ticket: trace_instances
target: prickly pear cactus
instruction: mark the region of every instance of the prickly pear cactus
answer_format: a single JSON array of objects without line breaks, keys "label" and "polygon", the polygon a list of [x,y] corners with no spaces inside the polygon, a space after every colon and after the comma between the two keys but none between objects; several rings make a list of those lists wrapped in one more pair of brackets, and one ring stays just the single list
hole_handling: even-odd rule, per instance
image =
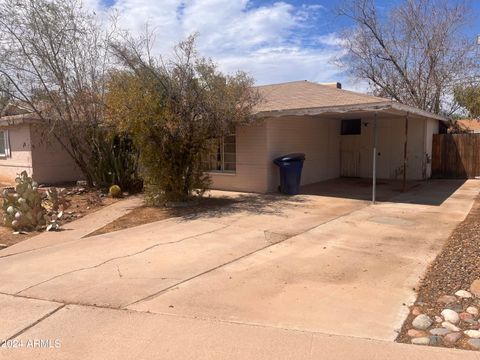
[{"label": "prickly pear cactus", "polygon": [[4,212],[4,225],[12,228],[15,230],[33,230],[45,224],[45,210],[42,205],[42,199],[41,194],[38,189],[38,185],[24,170],[15,180],[16,184],[14,192],[6,189],[2,192],[3,203],[2,207]]},{"label": "prickly pear cactus", "polygon": [[55,187],[51,187],[47,192],[47,198],[45,202],[44,201],[44,206],[49,210],[55,212],[62,211],[68,208],[70,205],[69,201],[66,198],[66,189],[62,188],[60,189]]}]

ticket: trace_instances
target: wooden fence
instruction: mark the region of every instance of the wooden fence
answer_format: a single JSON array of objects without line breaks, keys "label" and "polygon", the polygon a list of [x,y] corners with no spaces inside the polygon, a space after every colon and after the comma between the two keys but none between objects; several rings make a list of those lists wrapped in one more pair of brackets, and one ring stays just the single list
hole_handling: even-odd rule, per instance
[{"label": "wooden fence", "polygon": [[432,159],[432,177],[437,178],[473,178],[480,175],[480,134],[433,134]]}]

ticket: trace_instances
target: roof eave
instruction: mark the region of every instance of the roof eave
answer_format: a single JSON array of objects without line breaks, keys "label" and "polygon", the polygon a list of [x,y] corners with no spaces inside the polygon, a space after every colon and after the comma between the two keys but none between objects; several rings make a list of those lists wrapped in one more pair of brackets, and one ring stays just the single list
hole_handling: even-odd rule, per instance
[{"label": "roof eave", "polygon": [[41,119],[36,115],[31,113],[27,114],[24,114],[12,115],[0,117],[0,126],[13,126],[17,125],[26,124],[41,123]]},{"label": "roof eave", "polygon": [[448,118],[422,110],[406,105],[391,101],[382,101],[384,102],[369,103],[323,107],[307,108],[291,109],[281,110],[261,111],[253,115],[258,118],[289,116],[310,116],[319,115],[327,113],[345,113],[359,111],[371,112],[389,110],[394,110],[417,116],[425,118],[429,118],[441,121],[448,122]]}]

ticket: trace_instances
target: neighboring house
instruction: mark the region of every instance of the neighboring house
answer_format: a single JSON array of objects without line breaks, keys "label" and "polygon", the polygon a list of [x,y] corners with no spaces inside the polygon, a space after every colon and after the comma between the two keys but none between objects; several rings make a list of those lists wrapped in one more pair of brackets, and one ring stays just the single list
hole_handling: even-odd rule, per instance
[{"label": "neighboring house", "polygon": [[480,134],[480,121],[476,119],[463,119],[461,120],[457,120],[455,123],[459,130],[463,133],[471,133]]},{"label": "neighboring house", "polygon": [[2,112],[0,119],[0,183],[13,183],[16,175],[25,170],[38,182],[51,184],[73,181],[83,178],[81,173],[73,160],[57,141],[50,139],[46,140],[45,131],[42,127],[42,123],[28,107],[10,104]]},{"label": "neighboring house", "polygon": [[256,192],[269,192],[277,190],[279,183],[279,171],[272,161],[277,157],[290,153],[306,153],[302,177],[302,185],[345,176],[352,177],[372,178],[374,134],[377,133],[376,158],[376,177],[386,179],[403,179],[405,141],[407,140],[407,164],[406,179],[418,180],[430,178],[431,172],[432,138],[434,133],[438,133],[439,121],[447,121],[442,117],[386,99],[344,90],[335,84],[323,85],[306,81],[289,82],[257,87],[264,99],[256,110],[257,123],[246,126],[238,126],[234,133],[219,143],[216,159],[211,166],[212,187],[216,189]]}]

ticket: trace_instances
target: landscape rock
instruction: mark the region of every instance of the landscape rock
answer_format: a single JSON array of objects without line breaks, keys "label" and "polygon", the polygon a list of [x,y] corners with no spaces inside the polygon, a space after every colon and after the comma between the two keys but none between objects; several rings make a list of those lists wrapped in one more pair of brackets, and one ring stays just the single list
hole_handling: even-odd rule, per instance
[{"label": "landscape rock", "polygon": [[436,315],[434,318],[436,323],[441,323],[443,322],[443,318],[439,316]]},{"label": "landscape rock", "polygon": [[467,343],[474,349],[476,350],[480,350],[480,339],[470,339]]},{"label": "landscape rock", "polygon": [[463,321],[474,320],[474,318],[472,314],[465,312],[463,312],[459,314],[460,319]]},{"label": "landscape rock", "polygon": [[465,329],[464,334],[471,338],[480,339],[480,331],[476,330],[466,330]]},{"label": "landscape rock", "polygon": [[443,327],[451,331],[452,331],[456,332],[461,330],[460,328],[451,323],[446,321],[442,323],[442,327]]},{"label": "landscape rock", "polygon": [[450,333],[444,336],[443,340],[445,344],[452,345],[456,343],[462,336],[462,333],[460,332],[452,332],[454,333]]},{"label": "landscape rock", "polygon": [[434,335],[443,336],[451,332],[452,331],[446,328],[434,328],[434,329],[429,330],[430,334]]},{"label": "landscape rock", "polygon": [[417,316],[421,314],[421,309],[419,307],[415,306],[414,308],[413,306],[412,313],[413,315]]},{"label": "landscape rock", "polygon": [[5,244],[4,244],[0,244],[0,250],[4,249],[5,248],[9,246]]},{"label": "landscape rock", "polygon": [[414,329],[409,329],[407,333],[408,336],[413,337],[426,337],[427,335],[427,333],[423,331]]},{"label": "landscape rock", "polygon": [[462,305],[454,303],[450,304],[447,304],[444,308],[452,310],[458,313],[463,311],[463,309]]},{"label": "landscape rock", "polygon": [[466,310],[467,313],[471,314],[476,317],[477,315],[478,317],[479,312],[478,308],[477,308],[473,306],[469,306]]},{"label": "landscape rock", "polygon": [[411,339],[411,343],[417,345],[429,345],[430,341],[430,338],[428,337],[420,337],[418,338],[413,338]]},{"label": "landscape rock", "polygon": [[480,279],[475,279],[477,280],[474,280],[470,287],[470,292],[477,297],[479,297],[480,299]]},{"label": "landscape rock", "polygon": [[442,344],[443,342],[443,340],[441,336],[433,335],[435,336],[431,336],[429,340],[429,345],[437,346]]},{"label": "landscape rock", "polygon": [[430,317],[424,314],[419,314],[412,322],[412,326],[416,329],[420,330],[424,330],[431,326],[433,322]]},{"label": "landscape rock", "polygon": [[456,297],[451,295],[444,295],[439,298],[438,298],[437,302],[439,303],[446,304],[454,303],[456,301]]},{"label": "landscape rock", "polygon": [[444,309],[441,313],[441,314],[446,321],[451,323],[453,324],[457,324],[460,320],[460,318],[457,312],[453,310],[449,309]]},{"label": "landscape rock", "polygon": [[473,297],[471,293],[467,291],[463,290],[459,290],[454,294],[457,296],[463,298],[471,298]]},{"label": "landscape rock", "polygon": [[467,319],[463,320],[463,321],[468,324],[472,327],[474,327],[478,326],[478,321],[477,321],[473,319]]}]

